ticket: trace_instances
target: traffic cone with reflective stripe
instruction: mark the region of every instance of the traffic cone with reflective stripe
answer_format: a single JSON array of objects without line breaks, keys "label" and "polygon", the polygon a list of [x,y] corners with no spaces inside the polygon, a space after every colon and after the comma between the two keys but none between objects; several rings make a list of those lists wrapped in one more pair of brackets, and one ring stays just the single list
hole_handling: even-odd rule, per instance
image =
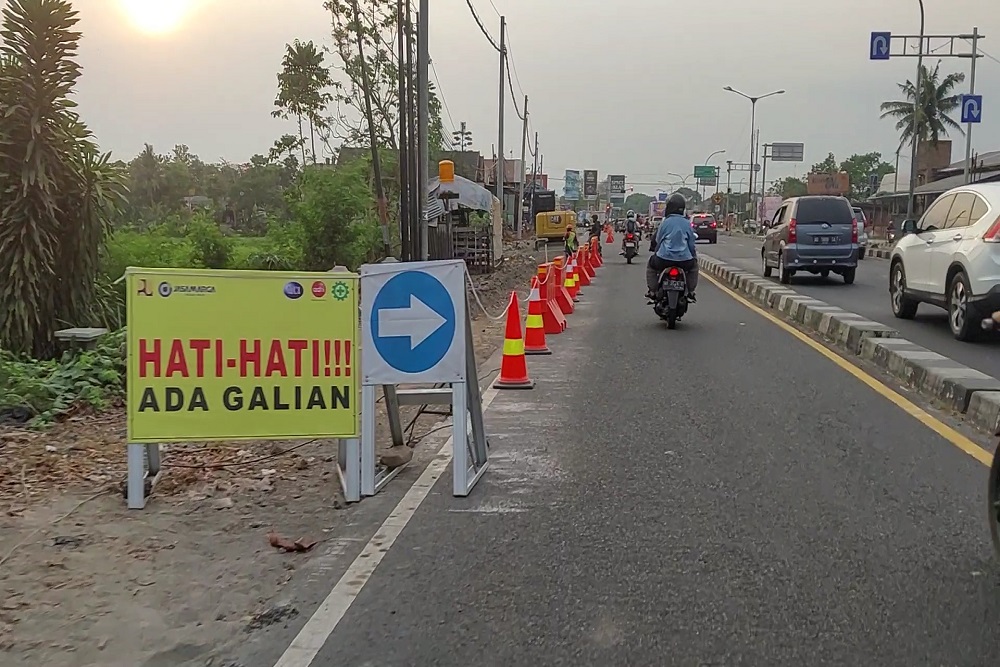
[{"label": "traffic cone with reflective stripe", "polygon": [[553,264],[555,269],[554,282],[550,288],[554,290],[556,302],[561,312],[565,315],[573,314],[574,310],[573,299],[569,291],[572,286],[572,281],[567,272],[568,268],[564,257],[555,257]]},{"label": "traffic cone with reflective stripe", "polygon": [[582,284],[585,286],[589,285],[596,276],[595,272],[591,264],[591,253],[589,245],[585,245],[581,247],[581,257],[582,257],[580,266],[581,270],[581,277],[583,280]]},{"label": "traffic cone with reflective stripe", "polygon": [[566,271],[568,285],[567,289],[574,302],[579,301],[580,288],[578,271],[576,267],[576,254],[569,256]]},{"label": "traffic cone with reflective stripe", "polygon": [[585,247],[581,247],[576,254],[576,260],[575,264],[578,278],[578,285],[582,288],[591,284],[590,275],[586,270],[586,257],[587,251]]},{"label": "traffic cone with reflective stripe", "polygon": [[558,334],[565,330],[567,325],[566,320],[556,301],[552,287],[555,283],[556,272],[554,267],[548,264],[540,264],[538,268],[538,282],[542,309],[543,325],[546,334]]},{"label": "traffic cone with reflective stripe", "polygon": [[543,318],[543,303],[541,298],[538,278],[534,276],[529,297],[524,337],[524,349],[526,355],[547,355],[552,353],[546,342]]},{"label": "traffic cone with reflective stripe", "polygon": [[493,384],[494,389],[530,389],[534,388],[534,382],[528,378],[525,351],[525,344],[522,334],[519,306],[516,292],[512,292],[511,298],[508,306],[500,374]]},{"label": "traffic cone with reflective stripe", "polygon": [[593,237],[590,242],[592,252],[591,254],[592,264],[595,268],[600,268],[603,264],[602,255],[601,257],[600,241],[599,237]]},{"label": "traffic cone with reflective stripe", "polygon": [[607,226],[607,233],[605,243],[612,244],[614,243],[614,237],[611,225]]}]

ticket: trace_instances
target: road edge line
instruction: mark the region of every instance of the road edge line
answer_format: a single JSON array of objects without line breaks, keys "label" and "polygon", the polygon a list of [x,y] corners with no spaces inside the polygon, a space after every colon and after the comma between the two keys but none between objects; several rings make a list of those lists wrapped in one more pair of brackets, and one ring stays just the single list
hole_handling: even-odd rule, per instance
[{"label": "road edge line", "polygon": [[[449,436],[421,473],[372,536],[277,660],[274,667],[310,667],[315,659],[370,579],[385,556],[448,467],[452,460],[453,436]],[[497,371],[488,373],[489,383],[481,396],[484,413],[499,393],[491,384]],[[498,355],[494,352],[486,366]]]},{"label": "road edge line", "polygon": [[955,447],[987,467],[992,464],[993,454],[958,431],[935,417],[893,389],[798,329],[735,292],[710,275],[704,277],[730,297],[798,339],[865,384],[905,412],[942,437]]}]

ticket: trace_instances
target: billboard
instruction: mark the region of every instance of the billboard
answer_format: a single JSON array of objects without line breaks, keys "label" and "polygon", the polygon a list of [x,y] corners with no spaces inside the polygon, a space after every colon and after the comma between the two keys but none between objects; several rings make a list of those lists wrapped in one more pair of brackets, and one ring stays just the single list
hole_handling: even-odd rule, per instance
[{"label": "billboard", "polygon": [[624,175],[611,175],[608,177],[609,183],[609,198],[611,202],[615,202],[617,203],[624,202],[626,195],[626,179]]},{"label": "billboard", "polygon": [[576,201],[581,199],[581,193],[580,172],[577,170],[565,170],[564,193],[564,198],[571,201]]},{"label": "billboard", "polygon": [[804,143],[785,143],[772,143],[770,146],[770,154],[768,157],[775,162],[802,162],[804,158]]},{"label": "billboard", "polygon": [[[503,159],[504,181],[505,184],[511,183],[515,184],[520,183],[524,173],[520,159]],[[488,185],[496,183],[496,160],[491,158],[483,158],[482,162],[483,166],[483,183]]]},{"label": "billboard", "polygon": [[[548,174],[534,174],[534,188],[540,190],[548,190]],[[529,189],[532,185],[532,174],[526,174],[525,185]]]},{"label": "billboard", "polygon": [[850,190],[850,182],[849,175],[845,172],[822,174],[812,173],[808,174],[807,183],[807,194],[812,195],[846,195]]},{"label": "billboard", "polygon": [[595,170],[584,170],[583,189],[584,198],[592,199],[597,197],[598,183],[598,172]]}]

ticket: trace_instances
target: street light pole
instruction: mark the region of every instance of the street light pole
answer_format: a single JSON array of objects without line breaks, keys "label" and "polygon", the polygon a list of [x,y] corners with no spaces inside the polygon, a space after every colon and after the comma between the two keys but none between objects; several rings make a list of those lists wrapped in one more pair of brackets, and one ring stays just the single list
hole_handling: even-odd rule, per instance
[{"label": "street light pole", "polygon": [[[703,163],[705,165],[710,165],[710,162],[713,157],[720,154],[724,154],[726,151],[723,149],[712,152]],[[703,189],[707,186],[702,186],[703,188],[702,198],[704,201],[704,197],[708,190]],[[718,189],[718,172],[716,175],[716,186]]]},{"label": "street light pole", "polygon": [[[723,90],[737,94],[751,101],[750,163],[750,182],[749,191],[754,194],[754,180],[757,164],[755,133],[755,111],[757,102],[768,97],[783,94],[787,91],[783,89],[774,91],[764,95],[756,96],[750,96],[730,86],[726,86]],[[756,209],[753,214],[756,215]]]},{"label": "street light pole", "polygon": [[922,73],[923,69],[922,62],[924,48],[925,14],[923,0],[918,0],[920,12],[920,24],[918,44],[917,67],[916,79],[914,85],[913,119],[911,143],[911,155],[910,174],[908,191],[906,219],[914,219],[914,194],[917,177],[917,156],[919,116],[922,111],[921,96]]}]

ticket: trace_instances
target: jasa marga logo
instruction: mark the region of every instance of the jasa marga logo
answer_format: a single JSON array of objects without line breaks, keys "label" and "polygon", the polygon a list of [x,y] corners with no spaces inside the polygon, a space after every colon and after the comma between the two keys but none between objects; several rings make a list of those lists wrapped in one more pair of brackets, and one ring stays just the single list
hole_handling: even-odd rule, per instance
[{"label": "jasa marga logo", "polygon": [[165,281],[159,284],[158,289],[158,293],[163,297],[168,297],[174,294],[185,296],[203,296],[216,293],[216,287],[212,285],[172,285]]}]

